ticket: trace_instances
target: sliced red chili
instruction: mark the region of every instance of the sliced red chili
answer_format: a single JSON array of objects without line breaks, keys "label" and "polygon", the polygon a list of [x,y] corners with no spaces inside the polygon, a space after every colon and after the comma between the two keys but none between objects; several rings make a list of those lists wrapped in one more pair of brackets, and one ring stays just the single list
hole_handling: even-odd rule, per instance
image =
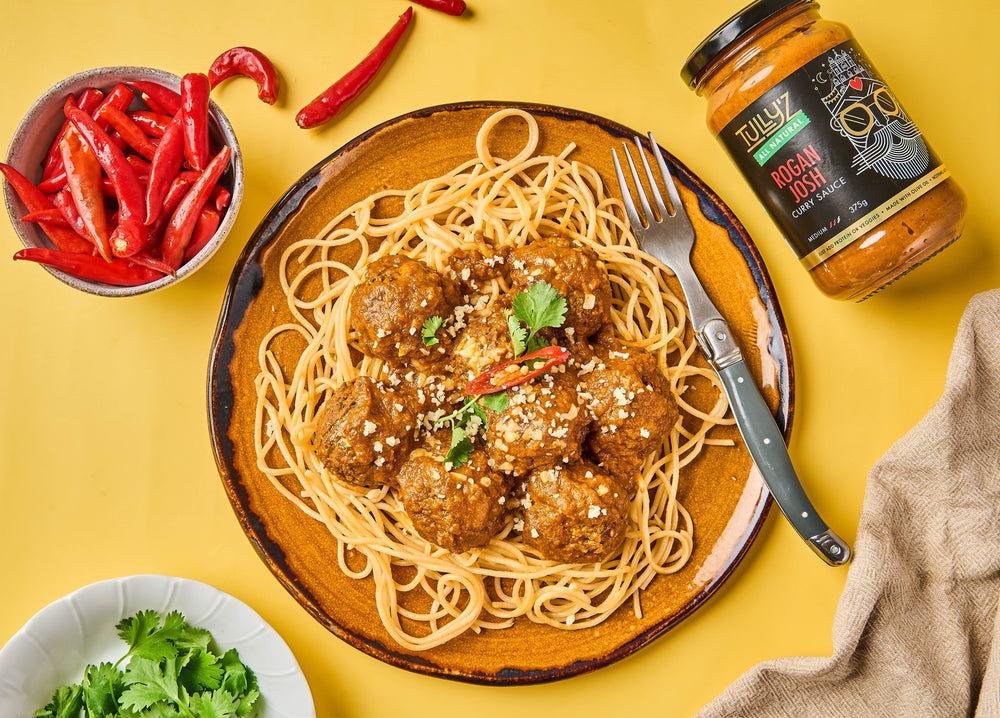
[{"label": "sliced red chili", "polygon": [[[503,362],[482,373],[467,384],[464,392],[472,397],[499,392],[526,382],[539,376],[569,358],[569,351],[559,346],[549,346],[529,354]],[[544,363],[531,367],[529,364],[540,361]]]},{"label": "sliced red chili", "polygon": [[329,120],[361,93],[374,78],[390,56],[393,49],[404,33],[412,17],[413,7],[409,7],[399,18],[389,31],[376,46],[361,62],[302,109],[296,116],[298,126],[305,129],[312,128]]},{"label": "sliced red chili", "polygon": [[[53,205],[50,199],[31,183],[27,178],[14,168],[4,163],[0,163],[0,171],[11,185],[29,212],[52,209]],[[55,246],[64,251],[78,253],[89,253],[93,245],[71,229],[46,222],[39,222],[38,225],[49,238]]]},{"label": "sliced red chili", "polygon": [[112,252],[117,256],[126,257],[143,249],[148,235],[145,225],[145,191],[135,170],[118,147],[90,116],[75,108],[70,108],[68,117],[94,151],[95,155],[114,186],[119,205],[119,221],[110,238]]},{"label": "sliced red chili", "polygon": [[14,254],[14,260],[27,260],[47,265],[83,279],[121,286],[135,286],[148,283],[164,276],[161,272],[131,263],[123,259],[113,258],[109,261],[91,254],[73,253],[45,248],[26,248]]},{"label": "sliced red chili", "polygon": [[181,84],[181,106],[185,157],[192,168],[198,171],[204,170],[210,158],[209,139],[209,99],[210,87],[208,77],[200,73],[190,73],[183,76]]},{"label": "sliced red chili", "polygon": [[275,68],[269,59],[261,52],[251,47],[240,46],[232,48],[219,55],[213,62],[208,73],[210,85],[213,89],[223,81],[235,76],[245,76],[254,80],[257,86],[259,99],[270,105],[276,102],[280,86],[280,80]]},{"label": "sliced red chili", "polygon": [[225,145],[208,165],[203,173],[187,192],[174,212],[166,229],[161,245],[162,259],[174,269],[181,267],[185,250],[190,241],[196,224],[203,208],[207,202],[213,188],[228,165],[232,149]]},{"label": "sliced red chili", "polygon": [[60,144],[61,153],[67,177],[67,187],[81,221],[90,240],[105,259],[110,259],[112,255],[101,186],[101,165],[92,149],[72,125]]},{"label": "sliced red chili", "polygon": [[425,7],[441,11],[451,15],[457,16],[462,14],[466,8],[466,3],[462,0],[411,0],[414,2]]}]

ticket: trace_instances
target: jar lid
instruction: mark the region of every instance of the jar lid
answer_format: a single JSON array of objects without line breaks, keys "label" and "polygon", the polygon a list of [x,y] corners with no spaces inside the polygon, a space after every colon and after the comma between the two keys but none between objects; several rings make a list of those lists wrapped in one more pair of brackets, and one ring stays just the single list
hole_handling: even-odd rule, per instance
[{"label": "jar lid", "polygon": [[681,76],[687,86],[692,86],[700,72],[728,47],[733,43],[775,14],[792,5],[802,3],[811,3],[815,0],[757,0],[741,10],[721,25],[707,38],[700,44],[688,58],[681,70]]}]

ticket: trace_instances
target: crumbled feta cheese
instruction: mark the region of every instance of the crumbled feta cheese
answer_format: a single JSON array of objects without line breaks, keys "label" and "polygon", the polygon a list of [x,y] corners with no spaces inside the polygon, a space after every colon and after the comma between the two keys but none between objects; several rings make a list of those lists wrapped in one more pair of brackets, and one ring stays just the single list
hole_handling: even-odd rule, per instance
[{"label": "crumbled feta cheese", "polygon": [[598,518],[601,514],[601,508],[595,505],[588,506],[587,518],[593,519]]},{"label": "crumbled feta cheese", "polygon": [[366,420],[363,427],[363,435],[368,436],[376,432],[377,428],[376,424],[372,421]]}]

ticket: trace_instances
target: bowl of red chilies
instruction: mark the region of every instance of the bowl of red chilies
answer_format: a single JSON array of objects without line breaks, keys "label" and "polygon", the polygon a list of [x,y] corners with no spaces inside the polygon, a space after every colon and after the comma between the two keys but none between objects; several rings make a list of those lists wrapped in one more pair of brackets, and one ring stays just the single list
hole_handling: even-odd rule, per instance
[{"label": "bowl of red chilies", "polygon": [[10,218],[24,246],[13,258],[37,262],[62,281],[83,291],[104,296],[129,296],[163,288],[193,273],[219,248],[234,223],[242,197],[244,181],[241,151],[231,124],[209,95],[212,87],[207,74],[192,72],[181,77],[156,69],[140,67],[104,67],[76,74],[51,87],[30,109],[18,126],[0,170],[4,177],[4,194]]}]

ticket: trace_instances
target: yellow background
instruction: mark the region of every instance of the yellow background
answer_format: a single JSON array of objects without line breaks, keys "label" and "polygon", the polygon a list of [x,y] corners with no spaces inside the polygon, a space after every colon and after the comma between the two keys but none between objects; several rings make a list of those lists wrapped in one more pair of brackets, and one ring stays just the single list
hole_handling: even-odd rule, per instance
[{"label": "yellow background", "polygon": [[390,667],[353,649],[320,627],[273,578],[242,533],[221,487],[211,450],[206,417],[206,369],[216,321],[233,264],[257,223],[291,183],[326,155],[374,125],[420,107],[470,99],[523,100],[583,109],[640,130],[648,129],[722,196],[748,228],[768,266],[789,328],[796,372],[796,405],[791,452],[808,491],[831,526],[853,543],[870,466],[931,407],[941,391],[955,330],[969,297],[999,285],[1000,203],[996,199],[1000,78],[996,71],[995,5],[989,0],[828,1],[822,14],[848,24],[967,193],[972,210],[961,242],[892,288],[860,306],[821,296],[705,126],[703,101],[685,88],[677,71],[696,43],[741,6],[741,1],[579,0],[469,0],[471,12],[457,19],[421,7],[398,54],[374,87],[337,120],[320,130],[300,131],[293,121],[297,110],[366,54],[408,4],[405,0],[192,1],[156,3],[91,0],[84,2],[7,2],[0,45],[3,97],[0,113],[0,143],[7,143],[23,113],[48,87],[67,75],[108,64],[152,65],[177,74],[205,70],[218,53],[234,45],[254,45],[275,60],[285,85],[278,107],[259,103],[251,80],[232,80],[212,94],[239,133],[248,186],[235,228],[224,247],[199,273],[170,289],[138,298],[103,299],[71,290],[38,267],[8,259],[21,246],[10,225],[0,230],[0,337],[0,643],[50,601],[92,581],[135,573],[164,573],[206,581],[249,603],[284,636],[306,673],[320,716],[541,715],[620,716],[625,704],[659,716],[688,716],[760,660],[789,655],[830,655],[832,619],[848,570],[824,566],[773,510],[749,555],[719,593],[673,631],[632,657],[594,673],[552,684],[512,688],[482,687],[432,678]]}]

